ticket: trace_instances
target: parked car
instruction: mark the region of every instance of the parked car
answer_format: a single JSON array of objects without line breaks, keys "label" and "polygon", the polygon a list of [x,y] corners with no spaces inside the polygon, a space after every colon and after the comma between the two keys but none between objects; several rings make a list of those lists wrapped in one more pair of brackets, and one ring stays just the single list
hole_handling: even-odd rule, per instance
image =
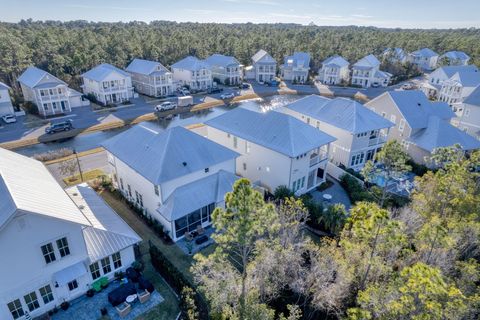
[{"label": "parked car", "polygon": [[410,90],[414,89],[414,86],[413,85],[409,83],[406,83],[404,84],[400,87],[404,90]]},{"label": "parked car", "polygon": [[178,92],[183,95],[186,96],[191,94],[189,90],[187,88],[183,87],[179,89],[178,88]]},{"label": "parked car", "polygon": [[208,94],[213,94],[223,92],[223,88],[222,88],[214,87],[216,88],[211,88],[207,90]]},{"label": "parked car", "polygon": [[224,100],[227,99],[231,99],[235,97],[235,94],[233,93],[225,93],[221,95],[220,98]]},{"label": "parked car", "polygon": [[275,80],[270,80],[272,81],[268,81],[264,83],[268,86],[274,87],[278,87],[279,86],[279,82]]},{"label": "parked car", "polygon": [[52,134],[63,131],[68,131],[72,129],[73,129],[73,124],[71,119],[65,121],[52,124],[46,128],[45,127],[45,132],[48,134]]},{"label": "parked car", "polygon": [[249,83],[243,83],[239,85],[239,88],[242,89],[249,89],[251,87]]},{"label": "parked car", "polygon": [[380,83],[376,82],[372,83],[371,86],[372,88],[376,88],[380,87]]},{"label": "parked car", "polygon": [[170,101],[165,101],[167,102],[164,102],[159,105],[155,106],[155,111],[161,112],[171,110],[176,108],[176,104]]},{"label": "parked car", "polygon": [[180,107],[188,107],[193,105],[193,97],[189,95],[189,96],[178,97],[178,100],[177,105]]},{"label": "parked car", "polygon": [[7,124],[11,123],[15,123],[17,121],[15,115],[11,114],[7,114],[3,116],[2,117],[3,122],[7,123]]}]

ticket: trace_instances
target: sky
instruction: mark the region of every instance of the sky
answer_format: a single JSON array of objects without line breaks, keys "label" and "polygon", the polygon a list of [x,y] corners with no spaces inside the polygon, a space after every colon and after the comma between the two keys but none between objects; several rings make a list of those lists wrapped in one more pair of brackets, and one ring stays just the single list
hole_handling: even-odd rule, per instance
[{"label": "sky", "polygon": [[166,20],[180,22],[257,23],[289,23],[325,25],[332,26],[352,25],[394,28],[449,28],[480,27],[480,0],[327,0],[164,0],[0,0],[0,21],[17,22],[22,19],[45,20],[59,20],[63,21],[76,20],[115,22]]}]

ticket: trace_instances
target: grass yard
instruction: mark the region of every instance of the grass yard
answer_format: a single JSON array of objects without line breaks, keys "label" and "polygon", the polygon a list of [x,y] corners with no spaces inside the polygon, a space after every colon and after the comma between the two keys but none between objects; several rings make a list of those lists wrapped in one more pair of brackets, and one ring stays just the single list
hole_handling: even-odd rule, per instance
[{"label": "grass yard", "polygon": [[[104,176],[105,174],[102,170],[98,169],[94,169],[96,170],[87,171],[82,173],[83,177],[83,182],[92,180],[101,176]],[[76,185],[82,183],[82,180],[80,174],[76,174],[78,175],[71,176],[63,179],[63,181],[67,186],[71,186]]]}]

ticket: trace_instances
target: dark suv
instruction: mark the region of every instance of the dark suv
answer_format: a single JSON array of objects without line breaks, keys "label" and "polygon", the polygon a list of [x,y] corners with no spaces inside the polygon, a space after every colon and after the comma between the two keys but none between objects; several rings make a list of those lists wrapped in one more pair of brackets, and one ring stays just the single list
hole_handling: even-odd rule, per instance
[{"label": "dark suv", "polygon": [[216,87],[214,88],[209,88],[207,92],[209,93],[207,94],[213,94],[223,92],[223,88],[220,88]]},{"label": "dark suv", "polygon": [[63,131],[68,131],[72,129],[73,128],[72,121],[73,120],[65,120],[67,121],[60,122],[53,124],[46,128],[45,127],[45,132],[48,134],[52,134]]}]

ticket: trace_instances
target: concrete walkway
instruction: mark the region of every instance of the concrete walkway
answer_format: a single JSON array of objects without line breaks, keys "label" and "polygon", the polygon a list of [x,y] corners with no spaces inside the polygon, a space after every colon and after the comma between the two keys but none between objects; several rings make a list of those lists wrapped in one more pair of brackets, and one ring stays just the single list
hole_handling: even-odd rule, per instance
[{"label": "concrete walkway", "polygon": [[[333,182],[333,185],[327,189],[321,192],[316,190],[310,192],[314,200],[320,202],[326,207],[332,204],[340,203],[344,205],[347,211],[351,208],[351,203],[347,193],[339,183],[339,182],[332,178],[329,175],[326,179]],[[326,202],[323,198],[323,194],[328,194],[332,195],[332,200]]]}]

